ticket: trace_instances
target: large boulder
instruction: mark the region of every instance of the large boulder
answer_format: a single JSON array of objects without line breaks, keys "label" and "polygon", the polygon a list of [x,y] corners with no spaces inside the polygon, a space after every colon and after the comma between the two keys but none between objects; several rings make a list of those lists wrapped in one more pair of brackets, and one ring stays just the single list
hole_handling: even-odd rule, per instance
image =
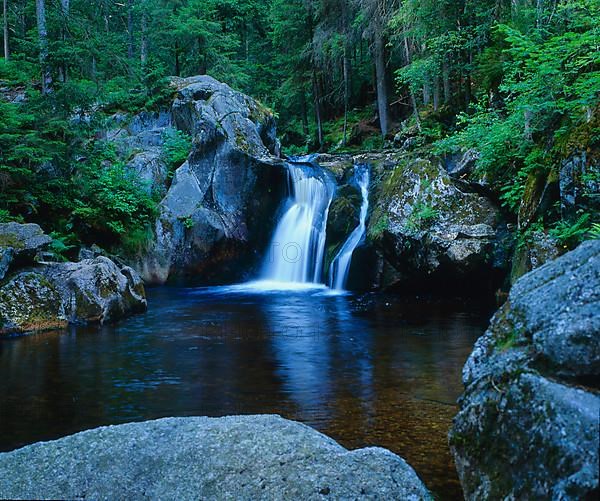
[{"label": "large boulder", "polygon": [[135,271],[127,267],[120,268],[112,261],[105,257],[98,257],[92,260],[85,260],[78,263],[54,263],[24,270],[10,277],[0,288],[0,335],[63,328],[69,324],[105,323],[115,321],[131,314],[145,311],[147,305],[143,283]]},{"label": "large boulder", "polygon": [[11,268],[30,264],[34,263],[34,258],[41,252],[48,248],[52,241],[50,237],[44,233],[42,229],[36,224],[21,224],[12,222],[0,224],[0,281],[4,278]]},{"label": "large boulder", "polygon": [[600,374],[600,241],[591,241],[583,244],[576,250],[527,274],[515,284],[505,305],[495,316],[486,334],[478,340],[463,372],[465,392],[460,401],[460,409],[450,434],[450,442],[463,488],[467,499],[580,499],[593,498],[598,492],[598,454],[600,401],[598,382]]},{"label": "large boulder", "polygon": [[456,183],[438,162],[420,158],[398,157],[395,168],[390,172],[384,172],[375,197],[374,207],[369,226],[369,236],[381,252],[387,268],[392,268],[394,273],[388,273],[379,280],[383,287],[423,287],[431,290],[433,283],[439,288],[458,291],[468,283],[486,284],[491,287],[498,285],[508,266],[508,232],[502,223],[499,210],[491,200]]},{"label": "large boulder", "polygon": [[190,274],[206,279],[234,277],[251,265],[265,245],[273,226],[273,220],[285,183],[284,165],[272,156],[277,151],[274,116],[257,102],[208,76],[200,76],[184,79],[176,79],[177,95],[171,110],[173,125],[193,137],[192,150],[186,162],[176,171],[171,185],[160,205],[160,215],[155,226],[155,238],[144,255],[138,257],[136,266],[146,281],[161,283],[174,276]]},{"label": "large boulder", "polygon": [[167,419],[95,429],[52,442],[36,444],[10,453],[0,454],[0,498],[41,499],[159,499],[163,500],[222,499],[391,499],[413,500],[430,499],[430,495],[413,470],[403,459],[384,449],[374,448],[348,451],[331,439],[306,426],[273,415],[214,418],[196,417]]}]

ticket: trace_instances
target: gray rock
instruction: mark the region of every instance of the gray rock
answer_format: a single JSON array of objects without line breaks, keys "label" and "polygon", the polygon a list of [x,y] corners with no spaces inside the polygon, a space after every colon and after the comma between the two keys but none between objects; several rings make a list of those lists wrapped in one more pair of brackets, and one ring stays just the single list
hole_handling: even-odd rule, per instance
[{"label": "gray rock", "polygon": [[0,224],[0,280],[4,278],[12,266],[32,264],[37,254],[48,248],[52,241],[51,237],[45,234],[41,228],[36,224],[21,224],[12,222]]},{"label": "gray rock", "polygon": [[272,415],[217,418],[174,418],[95,429],[52,442],[36,444],[10,453],[0,454],[0,498],[135,499],[185,500],[190,499],[397,499],[408,500],[431,499],[428,492],[413,470],[403,459],[384,449],[374,447],[349,452],[331,439],[306,426]]},{"label": "gray rock", "polygon": [[193,137],[193,147],[187,161],[176,171],[171,185],[160,205],[160,214],[155,227],[155,238],[145,254],[137,257],[135,265],[147,282],[162,283],[172,276],[190,273],[208,278],[218,272],[221,280],[231,267],[248,268],[248,259],[253,259],[271,231],[275,212],[280,198],[271,186],[284,186],[284,170],[281,163],[275,162],[272,156],[276,147],[274,118],[271,113],[255,101],[208,76],[201,76],[184,79],[174,79],[177,95],[171,111],[174,125]]},{"label": "gray rock", "polygon": [[114,321],[135,313],[145,311],[147,305],[143,283],[137,273],[130,268],[120,268],[112,261],[105,257],[98,257],[93,260],[85,260],[78,263],[58,263],[41,266],[16,274],[0,288],[0,335],[61,328],[70,323],[76,324],[87,323],[102,323]]},{"label": "gray rock", "polygon": [[560,198],[562,211],[564,217],[575,216],[577,209],[582,208],[589,210],[600,210],[600,203],[597,198],[600,193],[600,167],[595,159],[588,158],[587,153],[583,151],[572,155],[563,162],[559,171],[559,176]]},{"label": "gray rock", "polygon": [[463,372],[465,392],[460,401],[460,409],[450,434],[450,442],[466,499],[583,499],[597,491],[600,398],[597,391],[597,378],[600,373],[600,240],[583,243],[577,250],[541,267],[521,278],[511,290],[508,302],[495,316],[486,334],[478,340]]},{"label": "gray rock", "polygon": [[457,177],[459,178],[472,173],[475,169],[477,160],[480,158],[480,153],[474,149],[470,149],[463,153],[449,158],[446,160],[446,171],[453,177]]},{"label": "gray rock", "polygon": [[421,159],[409,160],[400,157],[397,161],[395,170],[385,175],[374,204],[374,208],[369,227],[369,235],[388,263],[399,272],[394,277],[397,283],[382,283],[383,287],[411,282],[421,282],[443,276],[461,280],[470,275],[503,273],[507,263],[498,261],[496,247],[503,245],[498,235],[501,229],[499,209],[488,199],[478,194],[461,190],[442,167],[428,160]]}]

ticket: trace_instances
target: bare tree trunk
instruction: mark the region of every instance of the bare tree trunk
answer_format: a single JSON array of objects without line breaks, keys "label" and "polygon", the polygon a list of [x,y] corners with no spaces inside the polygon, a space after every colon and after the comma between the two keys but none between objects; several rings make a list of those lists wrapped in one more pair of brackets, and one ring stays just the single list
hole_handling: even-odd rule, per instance
[{"label": "bare tree trunk", "polygon": [[[70,0],[61,0],[61,38],[63,42],[67,40],[68,32],[68,21],[70,10]],[[68,77],[68,71],[67,64],[63,62],[60,66],[59,71],[59,78],[61,82],[66,82]]]},{"label": "bare tree trunk", "polygon": [[8,12],[8,0],[3,0],[3,33],[4,57],[7,62],[10,59],[9,40]]},{"label": "bare tree trunk", "polygon": [[426,106],[427,105],[431,102],[431,88],[428,79],[427,80],[423,86],[423,102]]},{"label": "bare tree trunk", "polygon": [[52,78],[50,68],[48,62],[48,40],[46,22],[45,0],[36,0],[36,12],[38,32],[39,53],[39,57],[42,75],[42,93],[45,94],[51,92],[52,84]]},{"label": "bare tree trunk", "polygon": [[378,110],[381,132],[384,140],[388,133],[389,125],[387,83],[387,76],[385,56],[385,46],[383,38],[380,34],[376,34],[373,48],[375,61],[376,79]]},{"label": "bare tree trunk", "polygon": [[349,109],[350,89],[350,84],[349,80],[350,76],[350,61],[347,46],[345,49],[343,64],[344,91],[344,118],[343,141],[343,145],[346,146],[347,142],[348,114]]},{"label": "bare tree trunk", "polygon": [[134,25],[133,8],[134,0],[127,0],[127,20],[128,42],[128,58],[133,60],[134,56]]},{"label": "bare tree trunk", "polygon": [[302,89],[301,96],[301,109],[302,117],[303,133],[305,138],[308,138],[309,134],[308,114],[306,98],[305,89]]},{"label": "bare tree trunk", "polygon": [[144,4],[142,5],[141,26],[141,37],[140,56],[142,67],[147,63],[148,53],[148,49],[147,28],[148,30],[147,21],[147,15]]},{"label": "bare tree trunk", "polygon": [[[410,98],[417,127],[420,132],[421,130],[421,123],[416,98],[412,88],[409,87]],[[410,52],[408,40],[405,36],[404,41],[406,64],[410,64]]]},{"label": "bare tree trunk", "polygon": [[320,149],[323,145],[323,134],[321,114],[320,95],[319,91],[318,84],[315,72],[313,71],[312,77],[313,87],[313,94],[315,111],[315,115],[317,127],[317,135]]},{"label": "bare tree trunk", "polygon": [[449,104],[451,99],[450,74],[450,71],[446,60],[444,60],[442,69],[443,77],[444,101],[445,104]]},{"label": "bare tree trunk", "polygon": [[439,110],[440,100],[440,80],[439,76],[434,77],[433,94],[433,103],[434,111],[438,111]]}]

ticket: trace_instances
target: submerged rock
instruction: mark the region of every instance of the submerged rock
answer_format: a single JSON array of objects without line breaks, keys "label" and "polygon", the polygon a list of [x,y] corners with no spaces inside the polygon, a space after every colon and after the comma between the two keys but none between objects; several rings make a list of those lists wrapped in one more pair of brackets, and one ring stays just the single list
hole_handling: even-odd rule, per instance
[{"label": "submerged rock", "polygon": [[55,263],[21,271],[12,277],[0,287],[0,335],[61,328],[69,324],[103,323],[117,320],[134,313],[145,311],[147,305],[143,283],[135,271],[128,267],[120,268],[108,258],[100,257],[92,260],[85,260],[78,263]]},{"label": "submerged rock", "polygon": [[463,488],[467,499],[584,499],[598,493],[598,457],[600,400],[598,382],[600,374],[600,240],[583,243],[576,250],[527,274],[515,284],[505,305],[495,316],[486,334],[478,340],[463,372],[465,392],[460,401],[460,409],[450,434],[450,442]]},{"label": "submerged rock", "polygon": [[403,459],[384,449],[374,447],[349,452],[331,439],[306,426],[273,415],[215,418],[196,417],[174,418],[95,429],[52,442],[36,444],[10,453],[0,454],[0,498],[125,499],[360,499],[411,500],[432,499],[413,469]]}]

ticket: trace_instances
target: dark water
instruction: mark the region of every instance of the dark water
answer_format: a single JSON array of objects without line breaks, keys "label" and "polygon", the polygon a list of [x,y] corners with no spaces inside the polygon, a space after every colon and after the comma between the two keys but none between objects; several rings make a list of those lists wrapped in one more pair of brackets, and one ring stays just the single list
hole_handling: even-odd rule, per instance
[{"label": "dark water", "polygon": [[460,489],[445,439],[461,392],[460,372],[476,338],[484,332],[490,312],[470,305],[381,296],[333,297],[313,292],[250,294],[223,289],[158,288],[150,291],[149,312],[112,327],[75,329],[0,341],[0,450],[6,451],[37,441],[56,438],[96,426],[170,416],[275,413],[307,423],[351,448],[375,445],[386,447],[406,458],[430,488],[444,499],[460,498]]}]

